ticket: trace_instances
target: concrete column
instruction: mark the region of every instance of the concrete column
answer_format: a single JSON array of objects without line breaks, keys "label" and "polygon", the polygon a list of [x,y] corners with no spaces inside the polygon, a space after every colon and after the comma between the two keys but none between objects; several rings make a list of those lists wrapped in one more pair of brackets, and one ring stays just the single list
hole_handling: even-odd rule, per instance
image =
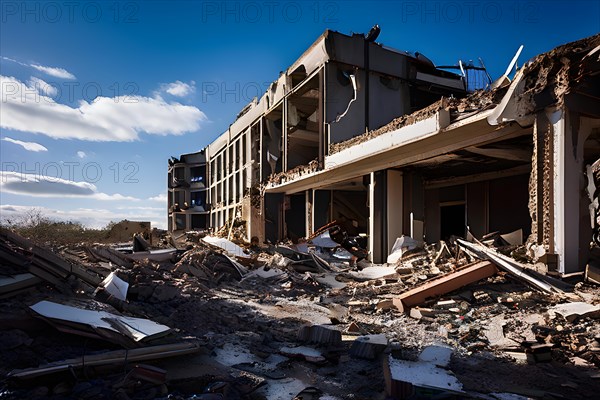
[{"label": "concrete column", "polygon": [[387,170],[387,183],[386,188],[387,202],[387,254],[390,252],[396,239],[403,234],[403,175],[401,171],[395,170]]},{"label": "concrete column", "polygon": [[283,110],[282,123],[282,171],[285,172],[288,170],[288,110],[288,98],[287,96],[283,98],[282,106]]},{"label": "concrete column", "polygon": [[313,197],[313,190],[306,190],[305,193],[305,237],[309,237],[313,231]]},{"label": "concrete column", "polygon": [[387,256],[388,234],[388,223],[387,216],[388,212],[387,199],[387,171],[378,171],[370,173],[369,198],[369,251],[371,255],[371,260],[375,263],[382,263],[386,261]]},{"label": "concrete column", "polygon": [[590,238],[580,238],[580,205],[585,185],[583,152],[585,139],[590,133],[581,127],[579,114],[571,113],[567,108],[549,113],[548,117],[552,125],[554,150],[553,156],[554,166],[554,190],[553,195],[554,213],[553,217],[554,233],[553,237],[554,249],[558,257],[558,273],[567,274],[581,270],[587,260],[579,257],[587,253],[581,247],[583,242],[584,247]]},{"label": "concrete column", "polygon": [[369,191],[368,195],[369,215],[369,226],[368,233],[369,237],[368,244],[368,249],[370,260],[374,262],[375,233],[375,179],[374,172],[370,172],[370,180],[368,189]]}]

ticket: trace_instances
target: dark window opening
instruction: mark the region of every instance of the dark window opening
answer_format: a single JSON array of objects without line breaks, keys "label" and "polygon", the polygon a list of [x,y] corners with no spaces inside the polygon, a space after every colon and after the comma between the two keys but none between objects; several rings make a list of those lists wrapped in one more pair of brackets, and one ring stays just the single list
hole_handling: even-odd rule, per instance
[{"label": "dark window opening", "polygon": [[447,240],[453,235],[465,238],[466,233],[465,218],[465,206],[463,203],[458,205],[442,205],[440,208],[440,221],[441,237],[443,240]]}]

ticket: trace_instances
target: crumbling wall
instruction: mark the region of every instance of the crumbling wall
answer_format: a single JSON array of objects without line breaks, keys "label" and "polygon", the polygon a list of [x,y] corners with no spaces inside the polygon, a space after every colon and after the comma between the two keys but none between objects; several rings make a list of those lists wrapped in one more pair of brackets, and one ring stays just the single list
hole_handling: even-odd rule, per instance
[{"label": "crumbling wall", "polygon": [[109,238],[114,241],[120,242],[124,242],[131,241],[134,233],[140,233],[147,239],[151,240],[151,222],[144,222],[123,220],[112,227],[109,233]]},{"label": "crumbling wall", "polygon": [[525,82],[523,93],[515,100],[529,105],[530,111],[538,111],[552,105],[558,108],[562,106],[564,101],[564,95],[569,92],[573,83],[580,80],[586,75],[593,73],[593,71],[589,71],[581,61],[588,54],[590,50],[600,45],[600,33],[593,36],[560,46],[550,51],[537,56],[524,66]]},{"label": "crumbling wall", "polygon": [[518,119],[529,113],[536,115],[536,124],[533,134],[534,148],[532,160],[532,169],[529,185],[530,194],[529,209],[532,222],[532,232],[528,240],[528,246],[537,245],[543,246],[546,252],[554,253],[554,230],[564,228],[554,226],[554,202],[553,198],[555,177],[554,164],[554,134],[553,127],[545,112],[564,108],[564,98],[582,78],[592,73],[582,60],[594,48],[600,46],[600,33],[594,36],[560,46],[546,53],[538,55],[523,67],[525,83],[522,92],[510,100],[518,104],[519,115],[513,116]]},{"label": "crumbling wall", "polygon": [[539,180],[538,170],[542,161],[539,156],[540,146],[540,141],[542,136],[539,132],[539,125],[535,125],[533,132],[533,142],[532,165],[529,181],[529,194],[528,207],[531,220],[531,233],[527,241],[528,247],[538,243],[538,226],[539,222],[538,217],[538,200],[541,192],[538,190],[540,181]]}]

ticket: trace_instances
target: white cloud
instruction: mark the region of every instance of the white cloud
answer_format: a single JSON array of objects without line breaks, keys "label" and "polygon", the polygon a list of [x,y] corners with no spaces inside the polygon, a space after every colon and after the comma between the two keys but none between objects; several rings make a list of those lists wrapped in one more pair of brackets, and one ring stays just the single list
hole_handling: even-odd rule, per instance
[{"label": "white cloud", "polygon": [[51,97],[55,97],[58,93],[58,89],[52,85],[39,78],[31,76],[29,83],[29,86],[35,88],[39,94]]},{"label": "white cloud", "polygon": [[87,157],[87,155],[84,151],[77,151],[77,157],[81,159],[85,159],[83,158]]},{"label": "white cloud", "polygon": [[34,208],[42,213],[42,215],[53,220],[66,221],[74,221],[79,222],[88,227],[95,228],[100,228],[105,227],[108,223],[113,221],[117,222],[126,219],[132,221],[150,221],[152,226],[161,229],[166,229],[167,225],[167,217],[164,209],[153,209],[145,207],[130,207],[113,210],[98,208],[80,208],[63,210],[46,207],[15,205],[0,205],[0,215],[3,220],[9,219],[13,219],[20,216]]},{"label": "white cloud", "polygon": [[161,193],[157,195],[149,198],[148,200],[153,201],[166,203],[167,199],[167,197],[166,193]]},{"label": "white cloud", "polygon": [[48,151],[48,149],[44,146],[38,143],[34,142],[26,142],[10,138],[11,137],[6,137],[2,139],[2,140],[22,146],[25,150],[35,152],[39,152]]},{"label": "white cloud", "polygon": [[9,171],[0,171],[0,188],[3,192],[8,193],[37,197],[75,197],[88,198],[98,200],[115,200],[140,201],[136,198],[119,194],[108,194],[100,192],[94,184],[87,182],[77,182],[51,176],[46,176],[39,174],[32,174]]},{"label": "white cloud", "polygon": [[24,63],[14,59],[6,57],[2,57],[3,60],[5,60],[16,63],[23,66],[33,68],[48,75],[58,78],[65,79],[76,79],[75,75],[66,70],[62,68],[54,67],[50,67],[37,64],[32,64]]},{"label": "white cloud", "polygon": [[38,64],[30,64],[31,67],[46,74],[57,78],[66,79],[72,79],[70,80],[76,79],[75,75],[62,68],[54,67],[43,66]]},{"label": "white cloud", "polygon": [[177,81],[170,83],[162,85],[162,90],[163,90],[173,96],[180,97],[184,97],[190,94],[195,92],[195,82],[193,81],[189,84],[177,80]]},{"label": "white cloud", "polygon": [[136,141],[142,132],[155,135],[180,135],[198,130],[201,122],[206,120],[205,114],[194,106],[188,106],[175,102],[169,103],[160,98],[152,98],[140,96],[98,97],[91,103],[82,100],[77,108],[55,102],[52,98],[39,93],[33,88],[13,77],[0,76],[0,95],[3,110],[0,126],[6,129],[43,134],[56,139],[76,139],[92,141]]}]

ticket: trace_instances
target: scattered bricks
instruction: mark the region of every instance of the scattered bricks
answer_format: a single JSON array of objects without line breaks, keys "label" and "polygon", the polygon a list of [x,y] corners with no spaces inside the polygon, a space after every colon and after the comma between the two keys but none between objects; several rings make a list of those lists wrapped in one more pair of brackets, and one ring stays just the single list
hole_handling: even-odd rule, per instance
[{"label": "scattered bricks", "polygon": [[519,305],[518,304],[512,297],[506,297],[502,296],[497,298],[498,303],[502,304],[510,308],[514,308]]},{"label": "scattered bricks", "polygon": [[329,310],[329,317],[332,323],[335,324],[341,323],[347,318],[349,310],[348,308],[338,304],[332,303],[333,304],[328,304],[327,306]]},{"label": "scattered bricks", "polygon": [[377,303],[376,308],[379,310],[386,310],[394,308],[394,304],[393,300],[389,299],[385,299],[387,300],[382,300]]},{"label": "scattered bricks", "polygon": [[491,297],[487,292],[483,291],[475,291],[473,294],[474,299],[479,303],[485,304],[491,301]]},{"label": "scattered bricks", "polygon": [[419,320],[423,318],[431,318],[435,317],[436,313],[433,309],[427,308],[426,308],[415,307],[410,309],[410,313],[409,314],[412,318],[419,319]]},{"label": "scattered bricks", "polygon": [[451,300],[441,300],[436,303],[436,306],[439,307],[448,309],[455,306],[456,302],[454,300],[450,299]]},{"label": "scattered bricks", "polygon": [[370,335],[359,337],[354,341],[349,352],[350,355],[354,357],[368,359],[374,359],[385,350],[388,344],[387,338],[382,333],[377,335]]},{"label": "scattered bricks", "polygon": [[359,326],[356,322],[351,322],[347,328],[346,328],[345,332],[352,334],[365,334],[365,330]]},{"label": "scattered bricks", "polygon": [[298,340],[304,342],[316,343],[321,344],[340,345],[342,342],[342,336],[340,331],[336,329],[332,326],[324,325],[314,325],[310,326],[302,326],[298,332]]}]

